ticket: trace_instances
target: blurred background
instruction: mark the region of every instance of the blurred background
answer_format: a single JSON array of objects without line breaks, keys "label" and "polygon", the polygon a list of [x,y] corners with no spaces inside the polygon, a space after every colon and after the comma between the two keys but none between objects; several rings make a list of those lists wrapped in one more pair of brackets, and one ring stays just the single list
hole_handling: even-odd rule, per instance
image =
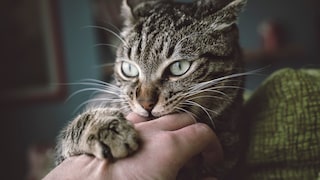
[{"label": "blurred background", "polygon": [[[122,1],[116,0],[6,0],[2,0],[0,8],[1,18],[0,34],[1,40],[0,56],[1,60],[0,69],[1,88],[0,92],[1,120],[0,131],[1,137],[2,165],[0,179],[18,179],[36,180],[42,177],[50,165],[48,158],[52,153],[56,136],[61,128],[77,114],[75,111],[79,105],[90,97],[90,93],[81,93],[67,100],[70,95],[87,86],[73,85],[66,85],[85,79],[92,79],[107,80],[110,74],[110,70],[101,65],[114,61],[114,46],[117,42],[115,35],[92,26],[106,27],[117,33],[121,25],[121,19],[119,15],[119,7]],[[240,42],[243,48],[248,70],[265,68],[260,74],[248,77],[246,86],[249,91],[253,91],[269,74],[278,69],[286,67],[299,68],[319,68],[320,62],[320,2],[316,0],[268,0],[248,0],[248,5],[240,17],[239,25],[240,33]]]}]

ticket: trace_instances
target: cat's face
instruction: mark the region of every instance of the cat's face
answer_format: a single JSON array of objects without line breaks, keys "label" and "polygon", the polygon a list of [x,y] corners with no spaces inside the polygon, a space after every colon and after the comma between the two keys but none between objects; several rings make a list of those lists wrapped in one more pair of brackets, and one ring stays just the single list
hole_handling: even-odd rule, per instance
[{"label": "cat's face", "polygon": [[242,0],[237,0],[230,3],[215,4],[210,1],[206,0],[185,4],[157,0],[157,1],[138,2],[131,4],[125,0],[122,11],[126,19],[122,35],[124,41],[118,49],[115,70],[115,77],[118,85],[122,91],[122,95],[128,103],[132,111],[142,116],[150,116],[157,117],[176,112],[188,112],[196,117],[206,115],[214,116],[220,113],[240,92],[239,87],[242,83],[242,78],[236,77],[223,78],[242,71],[242,64],[240,58],[240,49],[238,43],[238,31],[235,24],[236,18],[244,3]]}]

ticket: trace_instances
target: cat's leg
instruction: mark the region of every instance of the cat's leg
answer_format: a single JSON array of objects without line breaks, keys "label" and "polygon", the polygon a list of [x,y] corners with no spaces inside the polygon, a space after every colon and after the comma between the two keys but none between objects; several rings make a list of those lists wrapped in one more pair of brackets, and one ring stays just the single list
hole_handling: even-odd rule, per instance
[{"label": "cat's leg", "polygon": [[97,109],[93,110],[90,110],[85,113],[80,115],[69,124],[60,134],[57,147],[57,164],[58,164],[68,157],[81,154],[90,154],[100,158],[121,158],[127,156],[138,149],[138,135],[131,122],[127,121],[121,113],[115,110],[107,109]]}]

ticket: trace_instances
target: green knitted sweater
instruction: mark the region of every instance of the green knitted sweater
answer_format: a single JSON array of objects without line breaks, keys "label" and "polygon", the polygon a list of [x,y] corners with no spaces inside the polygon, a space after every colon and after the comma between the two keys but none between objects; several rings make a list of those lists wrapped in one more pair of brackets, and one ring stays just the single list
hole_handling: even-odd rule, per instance
[{"label": "green knitted sweater", "polygon": [[320,167],[320,70],[303,70],[283,69],[271,75],[255,92],[246,103],[245,107],[246,117],[249,121],[249,144],[245,160],[245,164],[247,171],[245,179],[264,180],[315,180],[319,177]]}]

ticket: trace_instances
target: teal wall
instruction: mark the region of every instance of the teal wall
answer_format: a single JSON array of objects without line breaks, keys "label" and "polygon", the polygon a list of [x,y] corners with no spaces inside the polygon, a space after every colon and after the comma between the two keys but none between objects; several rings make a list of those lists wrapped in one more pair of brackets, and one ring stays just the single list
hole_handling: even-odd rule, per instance
[{"label": "teal wall", "polygon": [[[281,23],[287,32],[288,38],[289,43],[295,43],[304,47],[304,48],[308,54],[316,54],[318,47],[318,43],[316,38],[316,34],[319,29],[316,29],[317,24],[319,21],[319,6],[317,6],[316,1],[286,0],[279,1],[277,0],[248,0],[247,6],[241,14],[239,19],[240,37],[242,47],[249,49],[256,50],[261,47],[261,40],[257,32],[257,28],[261,22],[268,20],[275,20]],[[308,62],[312,60],[309,59]]]},{"label": "teal wall", "polygon": [[262,40],[258,32],[258,27],[263,21],[273,20],[281,24],[284,29],[288,44],[300,48],[301,54],[297,55],[287,54],[276,59],[272,59],[265,57],[264,62],[260,61],[246,64],[248,70],[263,68],[265,69],[258,75],[252,75],[247,77],[246,86],[248,89],[253,90],[270,74],[278,69],[286,67],[297,68],[320,68],[320,45],[319,41],[320,33],[320,3],[316,1],[288,0],[280,0],[282,1],[274,0],[248,0],[247,6],[241,14],[239,19],[240,43],[243,49],[255,52],[262,50]]},{"label": "teal wall", "polygon": [[[89,1],[85,0],[79,0],[75,1],[71,0],[59,0],[61,36],[63,49],[63,56],[66,75],[66,82],[69,83],[75,82],[85,78],[89,78],[100,79],[101,75],[98,68],[96,68],[99,63],[97,52],[97,50],[94,46],[95,42],[95,38],[94,29],[85,27],[93,24],[93,23]],[[29,104],[26,106],[23,105],[16,109],[15,120],[24,132],[24,137],[27,143],[47,143],[53,141],[58,131],[63,126],[77,114],[73,113],[77,106],[87,99],[89,93],[82,93],[67,101],[62,100],[57,102],[39,102],[36,104]],[[67,86],[68,96],[82,87],[79,86]]]},{"label": "teal wall", "polygon": [[[33,144],[40,144],[45,145],[54,143],[56,135],[62,127],[76,115],[73,112],[79,104],[88,98],[88,94],[83,94],[76,96],[66,103],[64,100],[54,101],[38,101],[35,103],[16,103],[12,106],[1,106],[1,120],[2,122],[0,134],[0,139],[2,144],[1,149],[1,154],[5,156],[1,159],[2,167],[6,168],[0,172],[0,179],[11,179],[16,180],[24,179],[28,168],[26,157],[28,147]],[[102,75],[96,67],[99,63],[96,47],[94,49],[95,39],[94,29],[84,27],[93,24],[92,15],[90,9],[90,5],[88,0],[59,0],[59,24],[61,28],[61,36],[63,52],[63,60],[67,83],[75,82],[84,78],[92,78],[99,79]],[[67,86],[67,96],[81,88],[78,86]]]}]

